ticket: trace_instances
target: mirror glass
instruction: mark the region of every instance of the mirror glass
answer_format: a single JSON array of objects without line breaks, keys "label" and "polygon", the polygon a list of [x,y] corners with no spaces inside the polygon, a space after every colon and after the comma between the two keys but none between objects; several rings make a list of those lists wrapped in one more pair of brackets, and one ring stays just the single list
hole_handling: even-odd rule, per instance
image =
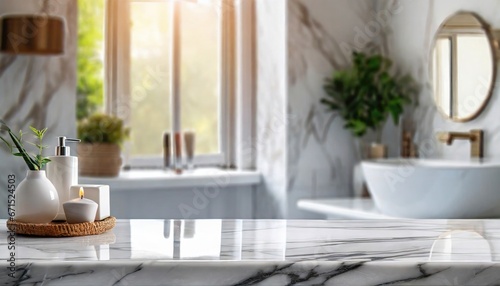
[{"label": "mirror glass", "polygon": [[444,21],[436,35],[432,52],[431,71],[431,79],[433,87],[434,98],[439,110],[448,118],[454,121],[465,122],[477,117],[484,108],[492,92],[496,69],[496,63],[494,53],[494,44],[492,35],[486,23],[474,13],[462,12],[450,17]]}]

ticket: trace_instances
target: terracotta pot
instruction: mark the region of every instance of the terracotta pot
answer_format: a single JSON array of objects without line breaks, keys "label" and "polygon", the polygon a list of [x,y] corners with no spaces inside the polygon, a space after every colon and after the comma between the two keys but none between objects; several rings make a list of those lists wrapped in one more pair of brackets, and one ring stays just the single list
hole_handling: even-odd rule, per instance
[{"label": "terracotta pot", "polygon": [[120,148],[117,144],[110,144],[102,143],[96,144],[82,143],[78,145],[79,173],[82,176],[105,177],[113,177],[118,176],[122,163]]}]

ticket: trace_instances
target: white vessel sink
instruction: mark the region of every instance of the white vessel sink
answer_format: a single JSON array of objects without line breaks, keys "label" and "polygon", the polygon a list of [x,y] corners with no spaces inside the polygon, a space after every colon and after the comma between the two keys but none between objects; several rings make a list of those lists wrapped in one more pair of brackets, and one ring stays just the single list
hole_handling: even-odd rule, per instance
[{"label": "white vessel sink", "polygon": [[369,190],[377,208],[383,213],[387,215],[408,218],[432,218],[455,219],[482,218],[500,218],[500,163],[488,162],[474,162],[446,161],[419,159],[386,159],[382,160],[363,161],[362,166]]}]

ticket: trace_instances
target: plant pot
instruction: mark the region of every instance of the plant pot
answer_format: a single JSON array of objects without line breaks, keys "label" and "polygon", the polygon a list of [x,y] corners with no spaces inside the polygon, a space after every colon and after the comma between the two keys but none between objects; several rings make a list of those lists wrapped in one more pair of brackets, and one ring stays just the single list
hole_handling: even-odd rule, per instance
[{"label": "plant pot", "polygon": [[369,159],[380,159],[387,158],[388,154],[387,146],[384,144],[377,143],[373,143],[370,145],[369,152]]},{"label": "plant pot", "polygon": [[379,143],[376,141],[364,138],[357,138],[355,142],[356,147],[358,152],[358,157],[360,161],[367,160],[376,159],[387,158],[388,152],[387,145]]},{"label": "plant pot", "polygon": [[118,144],[111,144],[101,143],[97,144],[83,143],[78,145],[79,173],[82,176],[105,177],[113,177],[118,176],[122,163],[120,148]]},{"label": "plant pot", "polygon": [[15,220],[18,221],[28,223],[49,223],[56,217],[59,207],[59,200],[57,191],[53,184],[47,179],[45,171],[34,171],[28,170],[26,177],[18,186],[15,192]]}]

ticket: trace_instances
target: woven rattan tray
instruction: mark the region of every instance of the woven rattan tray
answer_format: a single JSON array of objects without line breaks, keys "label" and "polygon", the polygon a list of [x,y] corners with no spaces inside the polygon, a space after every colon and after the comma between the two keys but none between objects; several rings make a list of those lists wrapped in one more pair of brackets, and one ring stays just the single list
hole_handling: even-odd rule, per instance
[{"label": "woven rattan tray", "polygon": [[14,220],[8,220],[7,225],[8,229],[18,234],[33,236],[50,237],[61,237],[84,236],[101,234],[113,228],[116,223],[116,217],[109,217],[100,221],[73,224],[69,224],[63,221],[59,222],[44,223],[44,224],[18,222]]}]

